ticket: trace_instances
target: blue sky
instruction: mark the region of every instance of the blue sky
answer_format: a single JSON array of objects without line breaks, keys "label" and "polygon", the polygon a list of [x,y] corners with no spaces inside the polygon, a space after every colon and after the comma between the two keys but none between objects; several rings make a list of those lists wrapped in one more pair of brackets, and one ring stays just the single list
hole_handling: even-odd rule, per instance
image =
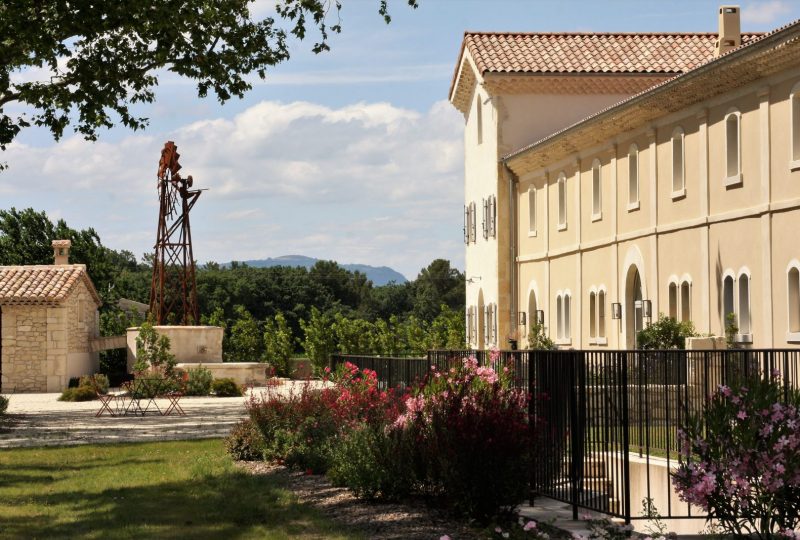
[{"label": "blue sky", "polygon": [[[1,157],[11,168],[0,174],[0,207],[34,207],[77,228],[94,227],[108,247],[130,250],[139,255],[152,249],[157,213],[155,173],[162,143],[172,139],[178,145],[185,174],[192,174],[198,187],[208,187],[192,213],[195,254],[200,262],[238,260],[298,254],[353,263],[391,266],[411,278],[434,258],[444,257],[463,269],[464,248],[461,233],[463,190],[463,118],[445,101],[464,30],[527,31],[716,31],[718,1],[660,1],[420,0],[420,9],[410,10],[403,0],[390,0],[391,24],[387,26],[377,14],[378,0],[345,0],[342,14],[343,34],[331,38],[332,51],[316,56],[309,51],[313,40],[292,43],[293,59],[273,69],[243,100],[234,99],[221,107],[213,98],[199,99],[192,83],[166,74],[161,78],[156,103],[140,107],[139,113],[150,118],[150,127],[139,133],[121,127],[102,133],[100,141],[91,144],[71,134],[55,144],[44,131],[29,129]],[[743,31],[765,31],[800,18],[800,2],[772,0],[742,3]],[[269,14],[271,1],[256,2],[257,13]]]}]

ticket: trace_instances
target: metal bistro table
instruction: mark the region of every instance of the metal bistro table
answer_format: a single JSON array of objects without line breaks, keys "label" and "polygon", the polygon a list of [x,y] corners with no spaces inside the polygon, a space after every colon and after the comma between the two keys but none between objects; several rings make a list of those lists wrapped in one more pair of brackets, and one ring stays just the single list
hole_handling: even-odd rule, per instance
[{"label": "metal bistro table", "polygon": [[[174,414],[185,415],[185,413],[179,404],[180,399],[184,394],[180,392],[168,391],[170,381],[162,378],[139,378],[126,383],[130,401],[125,409],[125,415],[131,414],[144,416],[149,412],[156,412],[163,416]],[[155,399],[163,397],[169,400],[169,404],[166,409],[162,411]]]}]

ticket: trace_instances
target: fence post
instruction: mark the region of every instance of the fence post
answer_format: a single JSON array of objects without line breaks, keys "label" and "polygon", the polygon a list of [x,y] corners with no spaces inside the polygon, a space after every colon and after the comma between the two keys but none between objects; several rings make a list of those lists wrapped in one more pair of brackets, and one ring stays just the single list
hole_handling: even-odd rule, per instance
[{"label": "fence post", "polygon": [[623,492],[623,507],[625,523],[630,525],[631,519],[630,482],[630,470],[629,447],[630,442],[629,433],[630,428],[629,423],[628,375],[628,368],[627,353],[621,353],[625,361],[620,363],[622,371],[621,375],[622,391],[622,413],[623,435],[623,483],[624,487]]},{"label": "fence post", "polygon": [[579,447],[578,434],[578,412],[576,384],[576,354],[564,354],[569,360],[569,390],[570,394],[569,407],[570,440],[570,482],[571,490],[570,497],[573,513],[573,520],[578,520],[578,505],[579,501],[578,488],[579,481],[578,474]]}]

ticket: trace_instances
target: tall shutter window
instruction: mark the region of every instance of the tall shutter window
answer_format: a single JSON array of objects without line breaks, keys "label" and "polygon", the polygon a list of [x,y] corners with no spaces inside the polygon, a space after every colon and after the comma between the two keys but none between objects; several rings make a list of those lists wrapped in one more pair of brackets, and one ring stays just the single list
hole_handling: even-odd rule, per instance
[{"label": "tall shutter window", "polygon": [[490,223],[490,229],[489,233],[492,238],[496,238],[497,233],[496,228],[497,219],[496,218],[496,198],[494,195],[490,197],[490,206],[489,210],[490,214],[489,225]]},{"label": "tall shutter window", "polygon": [[497,345],[499,341],[498,338],[498,322],[497,305],[493,303],[493,342]]},{"label": "tall shutter window", "polygon": [[483,199],[482,202],[483,211],[482,214],[482,230],[484,239],[488,239],[489,235],[489,202],[487,199]]},{"label": "tall shutter window", "polygon": [[750,302],[749,283],[750,279],[747,274],[740,274],[738,281],[738,320],[739,332],[742,334],[752,334],[751,323]]},{"label": "tall shutter window", "polygon": [[597,334],[597,314],[596,293],[592,291],[589,295],[589,315],[590,319],[589,326],[589,336],[591,339],[596,338]]},{"label": "tall shutter window", "polygon": [[470,210],[471,218],[470,225],[471,223],[470,232],[470,241],[474,243],[476,242],[477,235],[476,234],[476,223],[477,219],[476,212],[476,205],[473,201],[470,205]]},{"label": "tall shutter window", "polygon": [[598,323],[597,338],[606,338],[605,325],[605,290],[601,289],[598,293],[597,298],[597,319]]},{"label": "tall shutter window", "polygon": [[464,208],[464,240],[465,244],[469,244],[470,217],[469,212],[469,204],[466,204]]},{"label": "tall shutter window", "polygon": [[471,307],[467,307],[465,311],[465,330],[466,340],[468,344],[472,342],[471,335]]},{"label": "tall shutter window", "polygon": [[490,341],[490,321],[489,317],[490,313],[490,309],[489,305],[484,307],[484,318],[483,322],[484,322],[482,331],[484,336],[484,342],[487,343]]}]

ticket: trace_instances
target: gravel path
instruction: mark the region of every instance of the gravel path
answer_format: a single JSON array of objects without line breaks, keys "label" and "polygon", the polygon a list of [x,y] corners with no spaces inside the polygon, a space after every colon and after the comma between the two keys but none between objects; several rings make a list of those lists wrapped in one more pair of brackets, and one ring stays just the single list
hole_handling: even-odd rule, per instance
[{"label": "gravel path", "polygon": [[238,465],[253,474],[275,476],[285,481],[289,489],[296,494],[301,501],[315,507],[334,520],[344,525],[354,532],[360,533],[371,539],[378,540],[437,540],[443,535],[447,534],[454,540],[470,540],[479,538],[474,531],[461,522],[449,518],[421,504],[405,504],[369,502],[358,499],[345,489],[333,486],[324,475],[305,475],[300,472],[292,472],[282,466],[261,462],[239,462]]},{"label": "gravel path", "polygon": [[[156,414],[143,416],[94,417],[100,406],[99,401],[81,402],[59,402],[57,393],[17,394],[11,396],[8,411],[0,420],[0,448],[124,442],[144,442],[225,437],[235,423],[246,416],[245,404],[250,394],[260,395],[266,388],[253,388],[245,397],[231,398],[203,397],[186,397],[179,401],[187,416],[161,416]],[[269,390],[283,393],[298,389],[305,382],[287,381],[282,385]],[[169,403],[164,399],[158,399],[157,404],[163,411]]]}]

